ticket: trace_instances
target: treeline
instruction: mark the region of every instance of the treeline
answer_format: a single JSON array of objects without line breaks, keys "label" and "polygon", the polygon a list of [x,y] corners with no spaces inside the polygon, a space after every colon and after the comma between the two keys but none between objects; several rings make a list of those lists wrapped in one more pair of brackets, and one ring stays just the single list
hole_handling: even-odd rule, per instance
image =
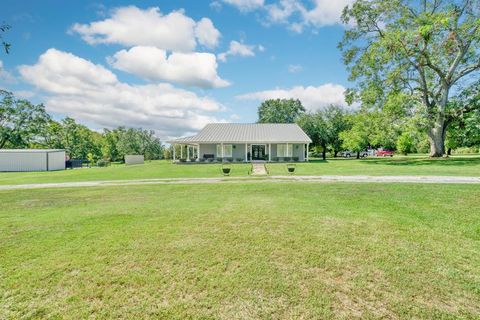
[{"label": "treeline", "polygon": [[42,104],[35,105],[24,99],[17,99],[12,93],[5,91],[0,91],[1,98],[0,107],[0,148],[42,148],[65,149],[71,159],[86,159],[90,161],[97,161],[101,159],[109,161],[123,161],[125,154],[143,154],[146,160],[163,159],[165,148],[152,130],[119,127],[115,129],[104,129],[100,132],[92,130],[68,117],[60,121],[53,120]]},{"label": "treeline", "polygon": [[[414,153],[429,153],[430,145],[427,134],[423,128],[421,117],[405,112],[405,108],[393,107],[380,110],[369,110],[365,108],[360,108],[356,111],[348,111],[339,106],[333,105],[315,112],[307,112],[299,100],[291,99],[275,99],[263,101],[258,110],[259,123],[288,123],[297,122],[313,141],[312,149],[326,159],[326,153],[330,152],[335,158],[341,150],[360,152],[372,148],[384,148],[397,151],[403,154]],[[448,127],[446,134],[446,144],[449,154],[454,150],[461,152],[467,152],[478,153],[480,144],[480,110],[476,110],[460,117]]]}]

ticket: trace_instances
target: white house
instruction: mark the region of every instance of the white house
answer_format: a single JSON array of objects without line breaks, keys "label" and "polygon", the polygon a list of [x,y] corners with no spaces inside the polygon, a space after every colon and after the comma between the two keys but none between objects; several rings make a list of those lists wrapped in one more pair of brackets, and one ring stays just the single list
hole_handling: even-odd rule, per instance
[{"label": "white house", "polygon": [[181,159],[181,161],[201,161],[224,160],[241,162],[256,161],[308,161],[308,146],[312,141],[297,124],[244,124],[222,123],[214,123],[206,125],[197,135],[176,139],[168,142],[175,146],[180,146],[180,149],[173,147],[174,152],[173,156],[174,160]]}]

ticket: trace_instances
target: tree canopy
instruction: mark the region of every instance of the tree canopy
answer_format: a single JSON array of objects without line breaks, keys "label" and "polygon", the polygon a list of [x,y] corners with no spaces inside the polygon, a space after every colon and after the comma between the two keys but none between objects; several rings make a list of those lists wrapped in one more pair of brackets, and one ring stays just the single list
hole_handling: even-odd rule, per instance
[{"label": "tree canopy", "polygon": [[42,104],[35,105],[26,100],[15,98],[12,93],[6,91],[0,90],[1,101],[0,102],[0,148],[11,147],[26,147],[34,137],[36,137],[43,129],[48,122],[50,118]]},{"label": "tree canopy", "polygon": [[356,82],[357,86],[346,93],[348,102],[359,101],[366,107],[382,109],[394,100],[402,108],[410,110],[423,118],[424,129],[429,137],[431,147],[430,156],[442,156],[445,150],[444,145],[447,128],[458,116],[478,108],[459,104],[449,104],[450,98],[462,90],[462,86],[469,86],[474,76],[480,69],[480,2],[476,0],[445,1],[437,0],[424,0],[419,3],[406,0],[358,0],[352,5],[344,9],[342,20],[353,27],[346,30],[342,42],[338,45],[343,52],[344,61],[349,68],[351,80]]},{"label": "tree canopy", "polygon": [[306,111],[299,99],[273,99],[264,101],[258,108],[258,113],[259,123],[294,123],[297,118]]}]

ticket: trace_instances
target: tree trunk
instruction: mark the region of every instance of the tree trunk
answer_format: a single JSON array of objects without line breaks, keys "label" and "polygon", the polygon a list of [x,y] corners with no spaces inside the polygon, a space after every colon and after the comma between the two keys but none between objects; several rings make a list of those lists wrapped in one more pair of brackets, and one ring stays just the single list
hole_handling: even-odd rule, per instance
[{"label": "tree trunk", "polygon": [[323,160],[326,160],[326,146],[323,146],[322,157]]},{"label": "tree trunk", "polygon": [[356,157],[356,159],[360,159],[360,152],[357,152]]},{"label": "tree trunk", "polygon": [[334,158],[337,158],[338,151],[336,150],[334,150],[333,153]]},{"label": "tree trunk", "polygon": [[452,149],[450,148],[448,148],[447,153],[448,156],[452,155],[451,154]]},{"label": "tree trunk", "polygon": [[428,134],[430,145],[430,157],[442,157],[445,153],[445,138],[447,126],[447,122],[445,121],[444,117],[439,115],[436,120],[434,126],[429,130]]}]

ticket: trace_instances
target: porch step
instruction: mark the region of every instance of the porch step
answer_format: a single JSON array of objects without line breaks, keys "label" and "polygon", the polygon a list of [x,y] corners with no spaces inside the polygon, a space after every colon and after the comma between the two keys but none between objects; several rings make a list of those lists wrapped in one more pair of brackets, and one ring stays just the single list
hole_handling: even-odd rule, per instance
[{"label": "porch step", "polygon": [[252,162],[252,175],[267,175],[267,172],[265,167],[265,163],[263,162]]}]

